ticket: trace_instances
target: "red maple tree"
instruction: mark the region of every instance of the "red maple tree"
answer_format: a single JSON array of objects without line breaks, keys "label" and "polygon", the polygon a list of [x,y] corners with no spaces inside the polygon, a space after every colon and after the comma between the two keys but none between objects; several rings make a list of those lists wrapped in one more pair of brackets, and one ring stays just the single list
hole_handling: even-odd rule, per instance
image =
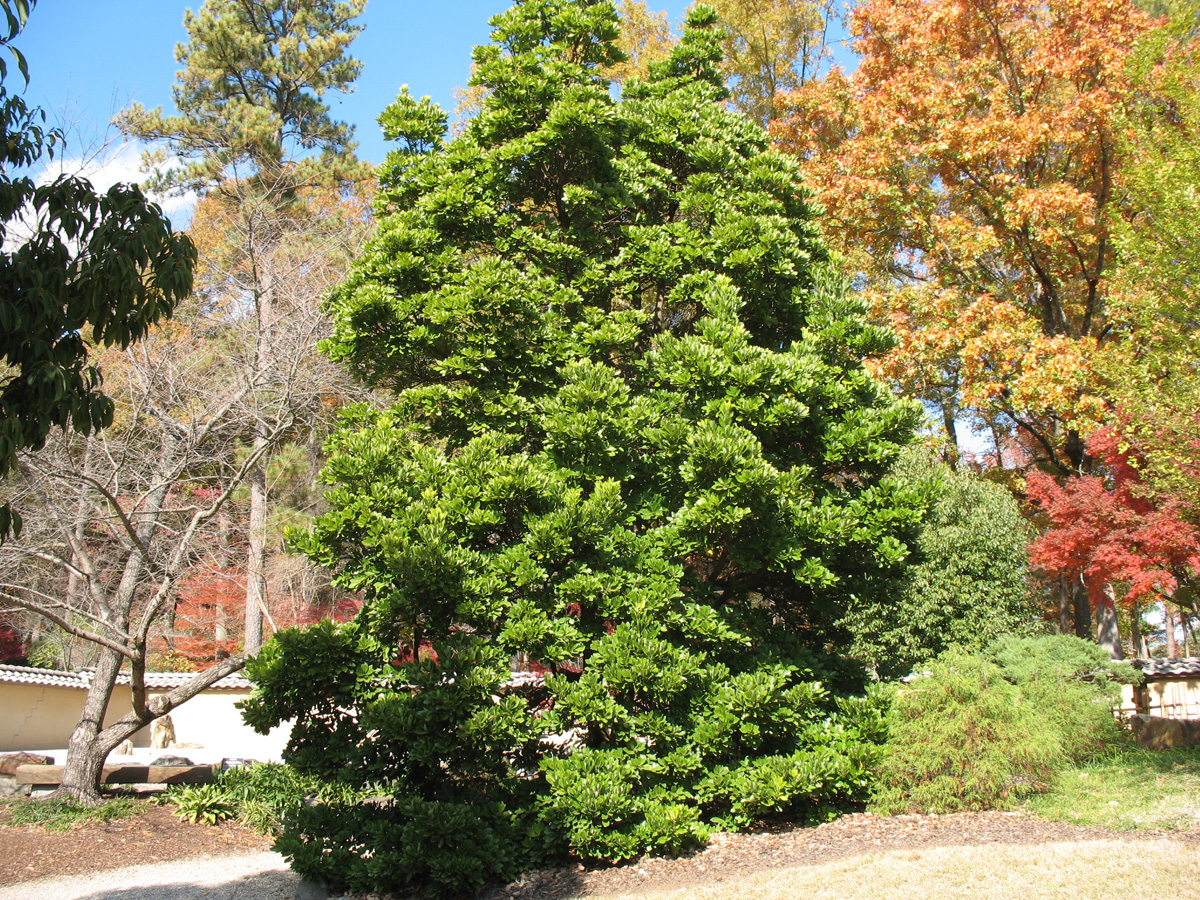
[{"label": "red maple tree", "polygon": [[20,663],[26,660],[26,651],[23,639],[17,630],[9,624],[0,622],[0,663]]},{"label": "red maple tree", "polygon": [[1108,604],[1107,588],[1114,583],[1126,583],[1125,602],[1171,597],[1184,579],[1200,577],[1200,530],[1184,518],[1182,504],[1173,499],[1152,498],[1145,490],[1139,470],[1145,463],[1114,427],[1099,430],[1088,440],[1088,453],[1103,460],[1105,476],[1089,475],[1071,477],[1060,483],[1046,473],[1033,471],[1026,480],[1028,496],[1042,508],[1051,522],[1049,529],[1030,544],[1032,564],[1046,574],[1082,579],[1093,603]]}]

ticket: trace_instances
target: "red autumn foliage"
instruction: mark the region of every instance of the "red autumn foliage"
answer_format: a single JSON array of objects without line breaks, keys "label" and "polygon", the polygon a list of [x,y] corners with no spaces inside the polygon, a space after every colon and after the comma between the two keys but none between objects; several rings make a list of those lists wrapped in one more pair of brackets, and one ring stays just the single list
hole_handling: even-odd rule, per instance
[{"label": "red autumn foliage", "polygon": [[176,608],[176,625],[175,652],[194,663],[205,663],[228,657],[237,651],[239,634],[243,619],[245,592],[245,575],[235,570],[216,570],[205,575],[181,581]]},{"label": "red autumn foliage", "polygon": [[[431,642],[422,641],[419,648],[419,660],[431,663],[436,667],[439,663],[439,656]],[[392,661],[392,665],[398,667],[415,661],[412,645],[402,645],[398,648],[396,657]]]},{"label": "red autumn foliage", "polygon": [[7,623],[0,623],[0,663],[16,663],[23,662],[26,658],[26,652],[23,640],[17,630]]},{"label": "red autumn foliage", "polygon": [[[237,568],[211,570],[180,583],[176,608],[174,652],[197,665],[209,664],[237,652],[241,643],[246,587],[245,573]],[[272,604],[271,617],[277,628],[305,627],[326,618],[342,622],[352,619],[361,605],[361,601],[346,596],[324,602],[281,602]]]},{"label": "red autumn foliage", "polygon": [[1044,472],[1031,472],[1027,479],[1028,496],[1050,517],[1051,528],[1030,544],[1032,564],[1047,574],[1082,578],[1093,600],[1103,601],[1105,586],[1118,581],[1128,584],[1127,602],[1154,596],[1171,597],[1183,577],[1200,577],[1200,530],[1183,518],[1181,504],[1172,500],[1153,500],[1142,491],[1141,460],[1115,429],[1106,428],[1096,432],[1087,444],[1090,455],[1103,459],[1108,478],[1093,476],[1071,477],[1061,484]]}]

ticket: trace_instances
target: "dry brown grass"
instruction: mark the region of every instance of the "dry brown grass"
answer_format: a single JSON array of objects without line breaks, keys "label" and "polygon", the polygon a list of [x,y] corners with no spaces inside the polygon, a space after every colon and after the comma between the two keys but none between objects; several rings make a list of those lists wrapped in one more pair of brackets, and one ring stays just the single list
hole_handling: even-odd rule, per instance
[{"label": "dry brown grass", "polygon": [[946,847],[892,852],[760,874],[739,883],[611,896],[605,900],[629,900],[636,898],[719,900],[905,900],[928,897],[949,900],[1110,900],[1127,897],[1143,900],[1180,900],[1200,896],[1200,861],[1195,846],[1165,839],[1131,842],[1116,840],[1053,843],[1038,846]]}]

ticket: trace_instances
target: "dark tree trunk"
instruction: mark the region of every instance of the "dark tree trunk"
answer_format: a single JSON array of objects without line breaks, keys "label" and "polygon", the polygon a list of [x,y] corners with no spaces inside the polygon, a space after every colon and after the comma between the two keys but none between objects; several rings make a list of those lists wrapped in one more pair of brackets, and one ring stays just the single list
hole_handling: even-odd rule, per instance
[{"label": "dark tree trunk", "polygon": [[1071,582],[1074,610],[1074,623],[1076,636],[1088,640],[1092,640],[1091,607],[1087,592],[1082,583],[1077,579]]},{"label": "dark tree trunk", "polygon": [[1073,600],[1069,581],[1063,576],[1059,576],[1059,598],[1058,625],[1059,633],[1065,635],[1072,634],[1074,629],[1073,622]]},{"label": "dark tree trunk", "polygon": [[89,687],[81,717],[69,740],[62,782],[51,797],[89,805],[97,805],[102,802],[99,787],[104,761],[115,743],[106,746],[98,740],[117,676],[125,657],[110,648],[103,648]]},{"label": "dark tree trunk", "polygon": [[1119,632],[1114,591],[1111,584],[1106,584],[1102,595],[1096,598],[1097,643],[1109,653],[1112,659],[1124,659],[1124,654]]},{"label": "dark tree trunk", "polygon": [[1175,621],[1175,615],[1173,607],[1169,604],[1164,602],[1165,635],[1166,653],[1168,658],[1177,658],[1179,655],[1176,642]]},{"label": "dark tree trunk", "polygon": [[960,453],[956,421],[956,411],[953,405],[945,401],[942,405],[943,422],[947,437],[947,451],[945,461],[952,471],[957,471],[957,467]]},{"label": "dark tree trunk", "polygon": [[1087,474],[1091,471],[1090,460],[1086,451],[1086,446],[1079,432],[1073,429],[1067,432],[1063,447],[1063,451],[1071,471],[1074,474]]}]

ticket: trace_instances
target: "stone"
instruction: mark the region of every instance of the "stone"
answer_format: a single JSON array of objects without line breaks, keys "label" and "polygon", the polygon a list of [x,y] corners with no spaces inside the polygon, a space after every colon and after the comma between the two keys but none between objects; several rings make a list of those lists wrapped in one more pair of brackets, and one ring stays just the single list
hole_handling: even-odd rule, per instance
[{"label": "stone", "polygon": [[191,760],[185,757],[173,755],[164,755],[153,760],[149,766],[191,766],[195,765]]},{"label": "stone", "polygon": [[28,796],[30,792],[30,786],[23,784],[17,784],[13,778],[8,776],[0,776],[0,799]]},{"label": "stone", "polygon": [[1185,720],[1169,719],[1142,714],[1133,717],[1132,725],[1139,747],[1157,750],[1174,749],[1200,745],[1200,720]]},{"label": "stone", "polygon": [[323,882],[319,882],[301,881],[297,888],[295,896],[296,900],[327,900],[330,896],[330,891],[327,885]]},{"label": "stone", "polygon": [[155,749],[165,749],[171,746],[176,740],[172,717],[168,714],[155,719],[151,724],[151,747]]},{"label": "stone", "polygon": [[53,757],[25,752],[21,752],[0,756],[0,776],[12,777],[15,773],[17,768],[22,765],[49,765],[54,763]]}]

